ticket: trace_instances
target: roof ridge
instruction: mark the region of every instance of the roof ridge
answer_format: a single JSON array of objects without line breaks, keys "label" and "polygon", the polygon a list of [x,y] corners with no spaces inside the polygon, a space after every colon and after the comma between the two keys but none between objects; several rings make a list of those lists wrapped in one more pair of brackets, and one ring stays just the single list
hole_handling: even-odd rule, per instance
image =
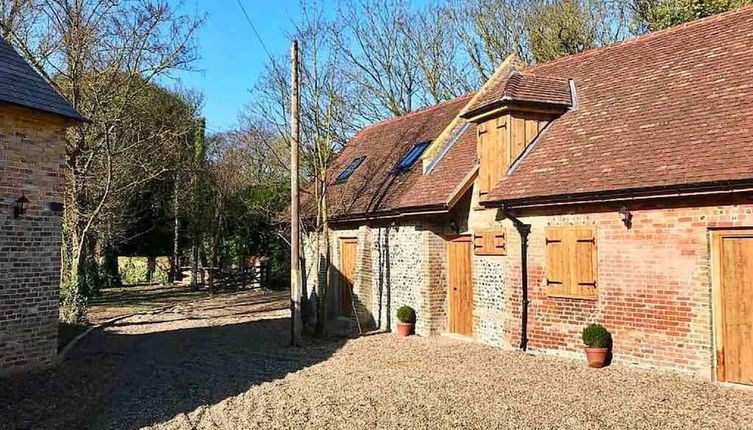
[{"label": "roof ridge", "polygon": [[[753,4],[750,4],[720,13],[701,18],[695,19],[669,27],[665,29],[655,31],[644,34],[638,35],[605,45],[590,48],[578,53],[561,57],[545,62],[532,64],[527,66],[522,69],[525,73],[529,68],[534,70],[540,67],[557,64],[563,61],[575,58],[584,57],[625,45],[652,39],[669,33],[673,33],[685,29],[727,18],[730,15],[734,15],[749,10],[753,10]],[[526,72],[532,74],[536,73]]]}]

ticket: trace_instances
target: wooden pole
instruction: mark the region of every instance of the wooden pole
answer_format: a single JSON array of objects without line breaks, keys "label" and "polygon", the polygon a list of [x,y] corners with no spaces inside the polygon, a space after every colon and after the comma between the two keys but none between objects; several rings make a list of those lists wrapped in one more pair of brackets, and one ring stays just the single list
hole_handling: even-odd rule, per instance
[{"label": "wooden pole", "polygon": [[298,164],[300,132],[299,127],[299,71],[298,44],[295,39],[291,44],[291,144],[290,157],[291,179],[291,287],[291,345],[299,346],[302,330],[301,299],[300,244],[299,207],[299,197],[298,180],[299,168]]}]

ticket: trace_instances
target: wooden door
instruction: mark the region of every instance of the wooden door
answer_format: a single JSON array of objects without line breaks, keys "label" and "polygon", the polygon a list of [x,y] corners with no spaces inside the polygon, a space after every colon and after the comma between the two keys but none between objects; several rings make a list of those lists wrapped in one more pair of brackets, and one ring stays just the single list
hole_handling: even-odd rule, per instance
[{"label": "wooden door", "polygon": [[449,332],[468,336],[472,336],[473,314],[473,301],[471,267],[472,240],[470,236],[463,236],[448,241],[448,276],[449,298]]},{"label": "wooden door", "polygon": [[715,310],[717,314],[716,318],[717,356],[717,380],[746,384],[753,384],[753,231],[743,231],[713,232],[716,267],[715,271],[716,289]]},{"label": "wooden door", "polygon": [[340,272],[341,276],[340,287],[340,311],[341,315],[351,315],[352,311],[352,292],[355,274],[355,268],[357,245],[357,238],[343,238],[341,241],[341,259]]}]

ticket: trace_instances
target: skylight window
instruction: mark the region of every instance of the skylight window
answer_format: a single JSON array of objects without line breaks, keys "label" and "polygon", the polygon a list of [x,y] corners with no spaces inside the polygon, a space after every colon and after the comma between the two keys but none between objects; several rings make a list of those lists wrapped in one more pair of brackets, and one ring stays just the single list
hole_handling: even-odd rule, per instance
[{"label": "skylight window", "polygon": [[407,153],[401,158],[395,167],[395,171],[399,171],[398,172],[406,170],[411,167],[428,146],[431,142],[431,140],[426,140],[415,143]]},{"label": "skylight window", "polygon": [[344,183],[360,165],[364,160],[366,156],[360,156],[353,159],[349,165],[337,176],[335,180],[335,184]]}]

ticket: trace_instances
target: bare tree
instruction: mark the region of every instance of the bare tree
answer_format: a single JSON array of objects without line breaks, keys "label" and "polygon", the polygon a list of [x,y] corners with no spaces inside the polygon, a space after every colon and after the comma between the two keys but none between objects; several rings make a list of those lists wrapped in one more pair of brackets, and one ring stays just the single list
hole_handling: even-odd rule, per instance
[{"label": "bare tree", "polygon": [[448,0],[448,6],[456,25],[457,37],[462,45],[468,61],[475,71],[481,82],[488,80],[498,65],[513,52],[517,52],[522,58],[526,58],[525,49],[525,32],[523,20],[527,0]]},{"label": "bare tree", "polygon": [[[66,149],[68,170],[65,203],[65,247],[69,258],[64,263],[64,282],[68,287],[72,319],[84,319],[87,286],[83,275],[87,262],[94,258],[97,238],[96,230],[107,218],[106,214],[112,202],[128,191],[166,173],[166,168],[132,160],[134,154],[154,154],[155,143],[163,141],[175,131],[168,128],[147,131],[132,128],[134,115],[133,102],[149,88],[149,83],[172,70],[187,69],[196,57],[192,44],[194,33],[203,18],[179,15],[174,8],[159,0],[33,0],[29,3],[17,0],[4,0],[2,10],[10,40],[69,100],[75,108],[92,122],[70,131]],[[22,15],[13,7],[24,7]]]},{"label": "bare tree", "polygon": [[459,22],[453,18],[452,9],[446,6],[429,5],[413,13],[410,25],[404,27],[405,35],[410,44],[410,48],[416,61],[415,66],[419,73],[419,98],[423,105],[435,104],[469,92],[476,89],[480,83],[478,75],[463,54],[462,42],[457,38]]},{"label": "bare tree", "polygon": [[407,27],[411,25],[412,16],[406,2],[402,0],[360,0],[344,4],[332,29],[332,35],[336,48],[342,53],[347,65],[346,72],[351,80],[360,87],[358,109],[359,114],[367,121],[372,122],[388,116],[404,114],[414,109],[420,86],[420,75],[412,43],[409,39]]}]

